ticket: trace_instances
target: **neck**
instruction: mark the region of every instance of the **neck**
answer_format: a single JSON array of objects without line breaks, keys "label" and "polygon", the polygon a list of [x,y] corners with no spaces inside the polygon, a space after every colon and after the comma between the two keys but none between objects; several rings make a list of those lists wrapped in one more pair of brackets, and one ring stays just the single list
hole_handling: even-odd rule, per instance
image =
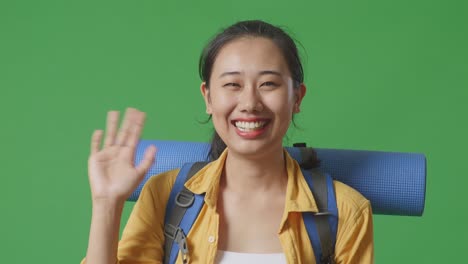
[{"label": "neck", "polygon": [[282,147],[277,150],[261,156],[249,157],[237,153],[229,152],[226,158],[224,185],[228,189],[238,193],[250,193],[262,191],[281,191],[285,188],[287,181],[286,165],[285,162],[283,149]]}]

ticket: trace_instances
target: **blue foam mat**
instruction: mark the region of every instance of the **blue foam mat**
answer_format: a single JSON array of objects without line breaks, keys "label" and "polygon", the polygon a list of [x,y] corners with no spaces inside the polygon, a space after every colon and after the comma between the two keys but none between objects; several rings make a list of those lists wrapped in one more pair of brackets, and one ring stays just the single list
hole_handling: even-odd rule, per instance
[{"label": "blue foam mat", "polygon": [[[422,216],[425,203],[426,177],[426,159],[424,154],[374,151],[350,150],[314,148],[321,162],[321,170],[330,174],[333,178],[349,185],[357,190],[370,200],[374,214]],[[136,201],[144,184],[151,176],[180,167],[187,162],[208,161],[209,143],[151,140],[140,140],[135,157],[135,164],[139,164],[147,147],[152,144],[158,148],[155,161],[142,182],[130,196],[128,201]],[[299,155],[299,149],[286,147],[293,158],[298,159]]]}]

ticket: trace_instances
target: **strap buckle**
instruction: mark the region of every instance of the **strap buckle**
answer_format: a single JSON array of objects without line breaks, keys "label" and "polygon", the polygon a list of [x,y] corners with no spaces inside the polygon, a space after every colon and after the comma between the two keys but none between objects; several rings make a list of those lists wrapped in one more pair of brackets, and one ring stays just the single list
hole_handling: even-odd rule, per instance
[{"label": "strap buckle", "polygon": [[178,230],[179,232],[180,227],[176,227],[170,224],[166,224],[164,230],[164,234],[169,238],[172,240],[175,240]]},{"label": "strap buckle", "polygon": [[186,237],[181,227],[175,227],[174,225],[168,224],[165,226],[164,233],[165,235],[172,240],[177,243],[179,247],[179,251],[181,252],[182,256],[183,263],[187,263],[189,250],[188,251],[188,246]]},{"label": "strap buckle", "polygon": [[178,193],[175,198],[175,203],[179,206],[183,208],[187,208],[191,206],[194,202],[195,198],[195,195],[192,193],[184,189]]}]

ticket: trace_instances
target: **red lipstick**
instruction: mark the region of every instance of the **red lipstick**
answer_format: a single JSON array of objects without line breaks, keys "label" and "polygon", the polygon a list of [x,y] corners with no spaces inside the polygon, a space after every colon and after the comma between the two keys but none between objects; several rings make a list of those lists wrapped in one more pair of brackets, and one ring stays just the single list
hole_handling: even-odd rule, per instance
[{"label": "red lipstick", "polygon": [[[266,132],[270,119],[262,118],[238,118],[231,121],[231,122],[235,128],[236,133],[241,137],[245,139],[254,139],[259,137]],[[239,127],[235,125],[239,122],[252,123],[257,122],[261,124],[261,127],[256,127],[254,128],[250,126],[252,125],[247,124],[239,124],[238,123]],[[242,128],[242,125],[245,127],[246,128]]]}]

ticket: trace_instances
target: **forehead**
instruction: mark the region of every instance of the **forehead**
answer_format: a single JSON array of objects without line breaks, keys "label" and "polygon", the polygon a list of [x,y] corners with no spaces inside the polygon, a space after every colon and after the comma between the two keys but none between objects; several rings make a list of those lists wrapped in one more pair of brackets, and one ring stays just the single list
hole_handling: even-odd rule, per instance
[{"label": "forehead", "polygon": [[232,41],[226,44],[219,52],[214,62],[212,70],[212,77],[216,78],[222,73],[228,71],[238,71],[245,74],[255,74],[262,71],[269,70],[273,70],[289,76],[289,72],[286,61],[281,51],[274,42],[268,39],[260,37],[244,37]]}]

